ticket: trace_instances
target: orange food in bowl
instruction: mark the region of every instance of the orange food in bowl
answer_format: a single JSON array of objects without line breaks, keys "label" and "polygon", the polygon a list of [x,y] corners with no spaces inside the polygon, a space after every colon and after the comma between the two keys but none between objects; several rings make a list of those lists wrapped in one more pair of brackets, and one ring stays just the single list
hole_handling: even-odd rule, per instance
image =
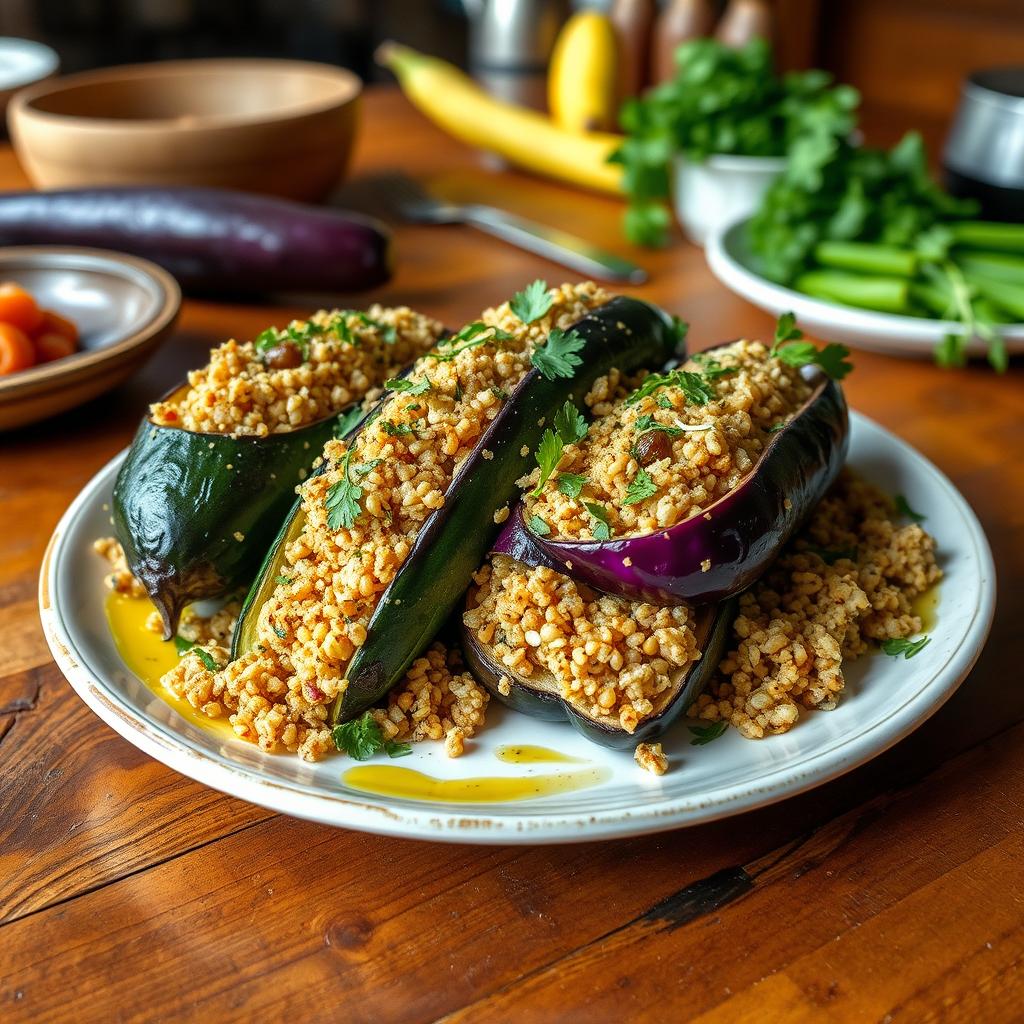
[{"label": "orange food in bowl", "polygon": [[77,350],[78,327],[70,320],[53,311],[41,309],[31,293],[15,282],[2,282],[0,286],[0,375],[9,374],[71,355]]},{"label": "orange food in bowl", "polygon": [[29,368],[36,362],[35,353],[32,343],[26,334],[18,327],[9,323],[0,323],[0,374],[6,374]]},{"label": "orange food in bowl", "polygon": [[12,324],[28,334],[35,332],[42,322],[43,314],[33,296],[25,289],[13,282],[0,283],[0,323]]}]

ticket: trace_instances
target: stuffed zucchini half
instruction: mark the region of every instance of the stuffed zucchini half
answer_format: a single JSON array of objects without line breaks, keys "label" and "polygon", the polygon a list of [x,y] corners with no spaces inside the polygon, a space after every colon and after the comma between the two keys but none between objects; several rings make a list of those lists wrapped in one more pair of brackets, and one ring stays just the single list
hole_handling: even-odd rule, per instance
[{"label": "stuffed zucchini half", "polygon": [[300,500],[270,552],[242,610],[226,681],[230,688],[235,677],[280,679],[308,724],[316,723],[319,705],[330,722],[348,721],[378,701],[394,686],[457,605],[492,541],[543,434],[574,429],[594,381],[616,368],[626,371],[663,366],[679,346],[678,331],[665,313],[637,299],[609,298],[592,284],[548,289],[539,281],[509,303],[492,310],[423,356],[350,439],[328,443],[323,471],[303,485]]},{"label": "stuffed zucchini half", "polygon": [[[848,413],[842,390],[820,363],[822,351],[809,344],[773,351],[759,342],[738,341],[704,351],[682,367],[648,377],[639,389],[620,397],[525,495],[500,537],[496,550],[524,563],[563,569],[571,563],[571,576],[607,593],[657,602],[719,601],[739,593],[758,578],[834,481],[844,461],[848,444]],[[824,365],[841,376],[832,357]]]},{"label": "stuffed zucchini half", "polygon": [[327,441],[360,415],[359,403],[442,336],[441,325],[407,309],[372,308],[367,312],[321,312],[282,331],[271,327],[251,342],[228,341],[211,352],[210,362],[150,409],[140,425],[116,481],[113,496],[113,524],[132,573],[142,582],[163,619],[165,639],[175,634],[181,610],[192,601],[219,596],[250,582],[294,499],[294,492]]}]

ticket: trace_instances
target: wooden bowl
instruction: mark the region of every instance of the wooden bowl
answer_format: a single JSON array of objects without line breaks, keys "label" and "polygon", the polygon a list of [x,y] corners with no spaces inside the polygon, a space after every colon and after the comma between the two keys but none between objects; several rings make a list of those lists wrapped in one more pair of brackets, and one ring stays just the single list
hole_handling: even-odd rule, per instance
[{"label": "wooden bowl", "polygon": [[79,328],[81,350],[71,356],[0,377],[0,430],[11,429],[59,413],[95,397],[119,384],[136,371],[168,334],[177,318],[181,299],[179,287],[171,274],[146,260],[109,251],[86,248],[18,247],[0,249],[0,281],[15,281],[30,291],[41,305],[73,320]]},{"label": "wooden bowl", "polygon": [[0,37],[0,117],[4,113],[9,101],[17,90],[48,78],[56,73],[60,63],[58,54],[51,48],[36,41],[11,37]]},{"label": "wooden bowl", "polygon": [[62,77],[25,89],[13,98],[8,109],[8,125],[20,162],[36,186],[48,189],[103,185],[182,185],[227,187],[309,201],[322,200],[341,179],[348,163],[356,131],[361,82],[352,72],[328,65],[287,60],[221,59],[167,62],[105,69]]}]

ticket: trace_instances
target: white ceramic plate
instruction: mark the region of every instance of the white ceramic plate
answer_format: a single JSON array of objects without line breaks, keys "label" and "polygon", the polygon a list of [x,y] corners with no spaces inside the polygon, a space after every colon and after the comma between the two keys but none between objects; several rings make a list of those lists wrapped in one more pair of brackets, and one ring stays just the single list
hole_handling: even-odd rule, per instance
[{"label": "white ceramic plate", "polygon": [[[793,311],[800,327],[808,333],[824,340],[842,342],[855,347],[894,355],[931,358],[935,348],[946,334],[959,332],[961,326],[952,322],[875,312],[816,299],[768,280],[751,269],[751,257],[744,238],[746,221],[742,220],[712,233],[706,240],[705,253],[710,270],[730,290],[762,309],[776,316],[787,311]],[[1024,323],[1001,327],[1010,354],[1024,352]],[[970,355],[983,356],[988,348],[981,339],[972,339],[968,346]]]},{"label": "white ceramic plate", "polygon": [[591,746],[566,725],[536,721],[491,703],[486,727],[461,759],[448,760],[439,743],[421,743],[397,764],[443,778],[554,773],[582,768],[578,765],[510,765],[497,760],[494,749],[503,744],[539,744],[581,758],[608,771],[607,780],[591,788],[519,802],[482,805],[430,802],[369,796],[345,787],[340,776],[353,762],[341,756],[311,766],[292,756],[275,756],[187,723],[125,668],[109,635],[103,612],[103,566],[90,547],[94,538],[110,533],[108,505],[114,478],[123,456],[115,458],[90,481],[58,524],[44,560],[40,585],[40,614],[53,655],[76,691],[100,718],[136,746],[178,771],[222,791],[281,812],[341,827],[434,840],[482,843],[582,841],[666,830],[719,818],[772,803],[825,782],[876,756],[922,723],[954,692],[974,663],[986,639],[994,608],[995,580],[992,559],[983,531],[964,498],[929,461],[875,423],[854,414],[850,463],[867,478],[928,513],[927,528],[937,539],[944,576],[932,642],[910,661],[872,654],[851,665],[844,697],[834,712],[806,712],[791,733],[748,742],[733,730],[704,747],[692,746],[686,724],[678,723],[663,740],[672,766],[662,778],[640,771],[629,754]]}]

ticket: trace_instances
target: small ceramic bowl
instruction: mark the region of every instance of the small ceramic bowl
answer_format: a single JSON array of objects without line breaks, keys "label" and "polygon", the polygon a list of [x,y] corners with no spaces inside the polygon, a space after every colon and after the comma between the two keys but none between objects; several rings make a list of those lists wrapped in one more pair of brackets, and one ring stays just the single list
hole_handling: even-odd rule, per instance
[{"label": "small ceramic bowl", "polygon": [[702,247],[710,235],[739,219],[748,217],[757,209],[766,190],[786,166],[786,157],[748,157],[722,154],[713,156],[697,163],[679,155],[675,158],[673,166],[673,201],[678,221],[689,239]]},{"label": "small ceramic bowl", "polygon": [[48,78],[56,73],[60,63],[58,55],[53,49],[36,41],[11,37],[0,37],[0,118],[4,114],[9,100],[17,90]]},{"label": "small ceramic bowl", "polygon": [[184,185],[234,188],[307,201],[323,200],[346,170],[356,131],[361,82],[351,71],[327,65],[286,60],[220,59],[169,62],[104,69],[63,77],[25,89],[14,97],[8,109],[8,125],[20,162],[36,186],[49,189],[107,185]]},{"label": "small ceramic bowl", "polygon": [[0,281],[14,281],[32,292],[40,305],[74,321],[80,332],[80,351],[68,357],[0,377],[0,430],[11,429],[59,413],[93,398],[118,385],[138,369],[170,331],[178,315],[181,298],[178,285],[169,273],[148,261],[119,253],[87,248],[17,247],[0,249]]}]

